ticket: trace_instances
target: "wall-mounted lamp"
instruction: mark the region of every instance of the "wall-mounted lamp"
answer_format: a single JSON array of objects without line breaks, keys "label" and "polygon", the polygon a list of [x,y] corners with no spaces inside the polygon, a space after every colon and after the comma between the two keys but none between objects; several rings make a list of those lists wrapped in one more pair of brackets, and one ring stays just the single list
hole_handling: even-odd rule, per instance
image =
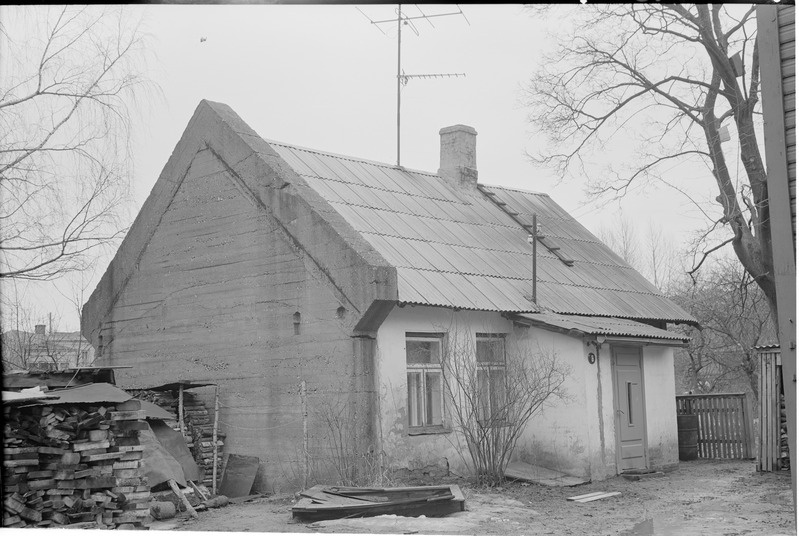
[{"label": "wall-mounted lamp", "polygon": [[596,361],[596,357],[594,353],[593,352],[589,352],[588,356],[588,362],[593,365]]}]

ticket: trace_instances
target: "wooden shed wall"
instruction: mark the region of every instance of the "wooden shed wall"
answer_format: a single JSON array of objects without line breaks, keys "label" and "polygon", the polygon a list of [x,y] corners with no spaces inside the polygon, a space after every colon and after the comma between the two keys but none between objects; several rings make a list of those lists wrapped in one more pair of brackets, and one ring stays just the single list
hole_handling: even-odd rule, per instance
[{"label": "wooden shed wall", "polygon": [[792,222],[795,242],[796,224],[796,90],[795,72],[796,68],[795,47],[795,6],[779,6],[777,10],[777,19],[781,68],[783,97],[783,104],[785,116],[785,135]]},{"label": "wooden shed wall", "polygon": [[[220,429],[227,434],[225,449],[229,453],[259,456],[263,465],[256,484],[260,489],[274,489],[285,482],[303,483],[301,479],[331,468],[323,462],[333,458],[327,423],[331,408],[348,412],[349,434],[357,433],[363,445],[371,435],[372,384],[371,355],[361,353],[362,340],[350,338],[355,315],[343,308],[330,289],[328,281],[314,273],[300,251],[290,245],[272,218],[241,193],[224,167],[209,150],[201,150],[194,158],[186,176],[150,239],[134,273],[102,325],[102,364],[133,365],[133,369],[120,371],[117,383],[124,387],[148,387],[181,379],[219,383],[221,412]],[[295,313],[300,313],[300,326],[295,329]],[[313,468],[305,466],[308,459],[316,460]]]}]

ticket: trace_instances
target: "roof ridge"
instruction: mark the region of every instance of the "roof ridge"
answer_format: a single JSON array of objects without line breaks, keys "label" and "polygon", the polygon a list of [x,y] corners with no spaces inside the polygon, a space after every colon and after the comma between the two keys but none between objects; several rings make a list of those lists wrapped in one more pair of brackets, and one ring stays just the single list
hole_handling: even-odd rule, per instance
[{"label": "roof ridge", "polygon": [[479,186],[486,188],[491,188],[520,193],[547,197],[551,199],[551,197],[548,193],[522,189],[520,188],[513,188],[499,185],[495,185],[479,183]]},{"label": "roof ridge", "polygon": [[404,166],[390,164],[360,157],[356,157],[302,146],[290,143],[283,142],[262,138],[267,143],[281,146],[287,148],[291,148],[311,153],[328,156],[344,160],[363,163],[380,167],[403,171],[407,173],[412,173],[424,175],[432,177],[441,177],[436,173],[408,168]]}]

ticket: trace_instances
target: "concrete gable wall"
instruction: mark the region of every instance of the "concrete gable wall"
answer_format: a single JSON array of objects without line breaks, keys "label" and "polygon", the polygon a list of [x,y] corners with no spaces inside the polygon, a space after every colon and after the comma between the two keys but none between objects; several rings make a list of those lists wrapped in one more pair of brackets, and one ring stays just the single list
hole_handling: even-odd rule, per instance
[{"label": "concrete gable wall", "polygon": [[247,125],[226,105],[202,100],[182,137],[103,277],[83,309],[81,328],[82,334],[96,346],[99,325],[114,306],[135,270],[141,255],[159,225],[163,214],[183,180],[194,156],[200,150],[209,150],[227,171],[244,197],[250,200],[259,210],[268,212],[291,245],[325,275],[344,301],[359,314],[363,315],[376,300],[397,301],[396,271],[317,194]]},{"label": "concrete gable wall", "polygon": [[[145,387],[182,379],[219,383],[221,432],[227,434],[225,452],[258,456],[262,463],[256,486],[263,490],[302,485],[304,477],[319,478],[331,470],[333,458],[327,420],[330,407],[353,417],[348,432],[369,438],[371,377],[370,362],[359,353],[360,340],[350,338],[357,314],[312,259],[298,251],[268,211],[257,208],[212,150],[202,149],[196,153],[181,184],[154,231],[112,309],[102,322],[103,365],[133,365],[132,369],[118,370],[117,379],[121,387]],[[300,312],[299,334],[295,334],[295,313]]]}]

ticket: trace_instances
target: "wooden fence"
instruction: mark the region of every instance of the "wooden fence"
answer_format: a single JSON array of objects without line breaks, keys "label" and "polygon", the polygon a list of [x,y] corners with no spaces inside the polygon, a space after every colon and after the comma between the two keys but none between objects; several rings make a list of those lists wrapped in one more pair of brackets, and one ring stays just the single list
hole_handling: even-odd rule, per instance
[{"label": "wooden fence", "polygon": [[760,434],[758,463],[757,467],[759,471],[776,471],[782,469],[781,450],[781,396],[782,392],[781,361],[780,349],[773,347],[763,347],[759,352],[761,369],[759,381],[760,393],[760,417],[759,430]]},{"label": "wooden fence", "polygon": [[733,394],[715,394],[681,395],[677,397],[677,415],[696,414],[699,420],[698,457],[703,458],[753,459],[754,447],[752,419],[749,401],[745,393],[735,393]]}]

